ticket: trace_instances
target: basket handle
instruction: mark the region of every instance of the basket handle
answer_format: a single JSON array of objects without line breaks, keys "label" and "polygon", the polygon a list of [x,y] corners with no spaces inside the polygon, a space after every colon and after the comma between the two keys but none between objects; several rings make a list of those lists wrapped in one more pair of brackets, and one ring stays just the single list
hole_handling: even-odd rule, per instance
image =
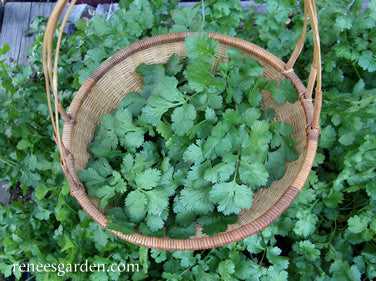
[{"label": "basket handle", "polygon": [[[46,26],[43,44],[43,58],[42,56],[46,88],[47,99],[53,130],[53,135],[61,156],[62,165],[65,165],[65,157],[67,153],[64,145],[61,139],[59,121],[59,113],[62,117],[64,122],[71,120],[70,116],[66,112],[60,102],[58,95],[58,73],[57,69],[58,65],[58,56],[60,48],[61,40],[66,23],[71,10],[76,2],[76,0],[72,0],[70,5],[63,19],[55,51],[54,63],[52,67],[53,60],[52,55],[53,38],[59,20],[63,12],[65,7],[69,0],[58,0],[50,16]],[[54,110],[52,109],[51,92],[50,87],[52,90],[52,94],[54,98]]]},{"label": "basket handle", "polygon": [[[63,12],[65,7],[69,0],[58,0],[49,18],[45,31],[43,46],[43,65],[45,78],[47,98],[54,134],[54,138],[59,149],[63,164],[65,165],[65,159],[67,152],[61,139],[59,121],[59,113],[62,117],[64,122],[72,121],[70,116],[65,111],[58,97],[58,79],[57,75],[58,59],[59,50],[64,28],[71,10],[76,2],[76,0],[72,0],[62,22],[60,31],[56,45],[54,61],[52,58],[53,37],[59,20]],[[314,53],[307,88],[305,95],[305,99],[312,99],[312,92],[316,81],[315,98],[314,113],[311,129],[320,130],[319,125],[319,121],[322,101],[321,78],[321,62],[320,39],[318,29],[318,18],[314,0],[304,0],[304,23],[301,36],[289,60],[286,65],[285,73],[291,72],[293,67],[303,48],[308,22],[308,16],[309,14],[313,37],[314,47]],[[52,105],[50,88],[52,90],[52,94],[54,98],[54,111]]]},{"label": "basket handle", "polygon": [[315,95],[314,112],[312,124],[311,123],[309,129],[316,130],[318,133],[320,130],[319,121],[320,117],[322,102],[322,84],[321,53],[319,32],[318,25],[318,17],[316,8],[315,4],[315,0],[304,0],[304,23],[302,33],[300,38],[289,60],[286,64],[285,73],[293,71],[293,67],[303,48],[306,35],[308,18],[307,14],[309,15],[312,33],[314,47],[314,51],[309,78],[306,90],[304,96],[306,100],[312,100],[312,95],[315,83],[316,81]]}]

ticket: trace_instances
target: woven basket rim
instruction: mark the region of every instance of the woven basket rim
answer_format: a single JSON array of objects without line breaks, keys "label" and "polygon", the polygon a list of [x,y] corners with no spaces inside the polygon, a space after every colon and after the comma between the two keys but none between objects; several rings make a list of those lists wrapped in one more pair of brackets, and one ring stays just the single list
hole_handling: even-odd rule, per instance
[{"label": "woven basket rim", "polygon": [[[116,231],[108,230],[122,239],[141,246],[158,249],[171,250],[190,250],[212,248],[220,246],[241,240],[262,230],[268,226],[273,222],[284,212],[297,196],[302,188],[306,180],[311,169],[316,151],[319,132],[310,128],[307,132],[306,154],[301,167],[293,182],[287,189],[277,202],[267,211],[252,222],[230,231],[221,233],[214,236],[190,239],[174,239],[166,237],[155,237],[147,236],[137,233],[130,235],[124,235]],[[74,166],[74,156],[69,152],[71,146],[70,141],[72,138],[72,129],[74,125],[74,120],[77,115],[84,100],[89,94],[93,86],[115,65],[120,62],[125,58],[139,51],[157,45],[181,41],[194,32],[182,32],[155,36],[144,39],[132,44],[117,52],[106,60],[89,76],[75,96],[69,108],[68,115],[73,118],[64,123],[62,137],[64,145],[67,150],[66,160],[67,164],[62,166],[71,188],[71,193],[77,200],[85,211],[98,223],[104,227],[103,222],[108,220],[93,203],[88,196],[83,185],[78,179]],[[283,61],[269,52],[258,46],[242,39],[220,34],[212,33],[207,34],[212,37],[220,43],[232,47],[245,51],[263,59],[286,77],[292,81],[298,92],[300,101],[307,119],[307,124],[311,124],[313,117],[313,105],[311,99],[305,99],[304,95],[306,88],[296,74],[292,71],[284,73],[286,65]]]}]

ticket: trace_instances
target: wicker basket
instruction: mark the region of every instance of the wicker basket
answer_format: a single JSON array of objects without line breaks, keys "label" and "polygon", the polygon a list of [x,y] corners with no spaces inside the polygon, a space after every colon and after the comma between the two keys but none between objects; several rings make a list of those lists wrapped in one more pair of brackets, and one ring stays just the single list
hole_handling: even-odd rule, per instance
[{"label": "wicker basket", "polygon": [[[321,60],[316,8],[313,0],[305,0],[305,19],[301,37],[289,61],[286,63],[265,50],[249,42],[233,37],[217,34],[208,34],[220,42],[220,54],[224,56],[228,47],[234,47],[260,62],[264,69],[264,76],[279,81],[284,78],[290,79],[294,84],[300,99],[294,104],[287,103],[283,105],[276,104],[267,93],[264,95],[266,106],[274,108],[278,119],[288,123],[294,127],[293,136],[296,142],[296,148],[300,155],[299,159],[288,164],[285,176],[280,181],[274,181],[270,187],[254,194],[254,199],[251,209],[241,211],[238,222],[229,226],[226,231],[211,237],[204,235],[198,226],[196,236],[186,239],[177,239],[150,237],[139,234],[125,235],[116,231],[108,230],[122,239],[145,247],[169,250],[193,250],[217,247],[241,240],[266,228],[284,212],[297,196],[305,183],[313,164],[320,130],[319,121],[322,100],[321,81]],[[50,17],[45,33],[43,60],[47,94],[54,131],[54,137],[61,154],[61,166],[69,183],[71,195],[76,198],[84,210],[103,228],[109,220],[98,208],[95,200],[89,198],[83,185],[77,177],[77,172],[84,168],[90,156],[87,151],[87,146],[92,140],[96,126],[100,121],[101,116],[115,109],[125,94],[131,91],[139,91],[142,87],[142,78],[133,71],[141,63],[164,63],[173,53],[185,57],[184,40],[190,33],[174,33],[149,38],[130,45],[110,57],[97,68],[83,84],[74,98],[66,114],[58,99],[57,92],[57,56],[52,61],[52,42],[57,23],[68,0],[59,0]],[[314,44],[314,54],[307,88],[293,71],[293,66],[302,49],[307,27],[309,14]],[[65,123],[61,137],[59,133],[59,114]],[[54,113],[51,104],[50,87],[54,96]],[[73,0],[63,21],[63,26],[74,2]],[[312,103],[312,93],[315,85],[315,104]],[[59,53],[61,33],[57,45],[56,54]]]}]

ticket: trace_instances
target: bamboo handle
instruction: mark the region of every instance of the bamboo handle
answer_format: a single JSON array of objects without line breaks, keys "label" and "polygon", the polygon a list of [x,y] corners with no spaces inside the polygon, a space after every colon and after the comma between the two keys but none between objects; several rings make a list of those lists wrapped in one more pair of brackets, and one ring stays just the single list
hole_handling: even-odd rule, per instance
[{"label": "bamboo handle", "polygon": [[319,120],[321,111],[322,99],[322,91],[321,86],[322,82],[321,67],[321,55],[320,40],[318,26],[318,19],[317,12],[314,0],[305,0],[304,5],[304,23],[302,33],[300,38],[289,60],[286,65],[286,72],[292,71],[293,67],[303,48],[305,39],[308,22],[308,15],[309,15],[313,39],[314,49],[313,61],[311,67],[305,98],[312,99],[313,90],[316,83],[315,95],[315,99],[314,112],[313,120],[311,125],[312,129],[319,130]]},{"label": "bamboo handle", "polygon": [[[45,78],[47,99],[54,133],[54,137],[60,152],[62,162],[65,166],[65,159],[66,151],[61,139],[59,121],[59,113],[65,122],[70,119],[60,102],[58,95],[58,71],[57,73],[59,51],[64,28],[71,10],[77,0],[73,0],[64,17],[56,45],[54,62],[53,64],[52,53],[53,38],[59,20],[63,12],[68,0],[59,0],[56,4],[49,18],[45,31],[43,46],[43,66]],[[55,110],[52,109],[51,94],[51,88],[54,99],[54,104]]]},{"label": "bamboo handle", "polygon": [[[322,76],[321,55],[320,40],[318,26],[318,19],[317,12],[314,0],[308,1],[310,0],[305,0],[305,5],[307,5],[310,17],[313,39],[314,45],[314,49],[313,62],[311,68],[314,72],[316,77],[315,102],[314,107],[314,114],[313,118],[312,129],[316,130],[320,130],[319,124],[322,102]],[[306,97],[311,98],[313,89],[314,80],[315,79],[311,78],[308,83]]]}]

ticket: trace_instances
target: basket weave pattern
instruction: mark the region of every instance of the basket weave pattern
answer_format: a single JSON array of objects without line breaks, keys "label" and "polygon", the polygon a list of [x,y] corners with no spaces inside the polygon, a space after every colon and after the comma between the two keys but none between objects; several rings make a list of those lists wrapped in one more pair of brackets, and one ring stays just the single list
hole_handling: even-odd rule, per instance
[{"label": "basket weave pattern", "polygon": [[[299,95],[299,99],[296,103],[280,105],[275,102],[268,91],[263,92],[266,107],[270,107],[275,109],[277,119],[293,126],[294,130],[292,135],[296,142],[296,149],[300,155],[297,161],[287,163],[285,176],[280,181],[274,181],[270,187],[254,194],[254,200],[250,210],[242,210],[237,223],[228,226],[227,231],[211,237],[204,235],[198,225],[196,236],[185,240],[165,238],[148,237],[137,233],[132,235],[124,235],[118,232],[110,231],[120,238],[142,246],[160,249],[173,250],[186,250],[212,248],[240,240],[260,231],[269,225],[282,214],[300,192],[307,178],[312,166],[316,151],[319,132],[317,112],[318,104],[314,106],[305,86],[289,66],[278,58],[265,50],[249,42],[229,36],[208,33],[221,44],[218,56],[225,56],[228,47],[234,47],[260,62],[264,69],[264,76],[268,79],[274,79],[279,82],[286,77],[292,81]],[[110,57],[95,70],[80,88],[69,107],[68,113],[62,112],[64,126],[61,141],[54,135],[62,153],[62,167],[71,189],[71,195],[75,197],[87,213],[104,228],[109,219],[97,208],[96,201],[89,198],[82,183],[78,180],[77,173],[84,168],[90,157],[86,146],[92,141],[96,127],[100,122],[101,116],[117,108],[118,104],[127,93],[133,91],[140,91],[142,87],[142,79],[135,71],[136,67],[142,63],[150,64],[165,63],[171,55],[176,54],[185,58],[184,40],[190,33],[186,32],[162,35],[142,40],[127,47]],[[321,103],[321,89],[316,89],[316,99]],[[56,110],[60,109],[55,104]]]}]

